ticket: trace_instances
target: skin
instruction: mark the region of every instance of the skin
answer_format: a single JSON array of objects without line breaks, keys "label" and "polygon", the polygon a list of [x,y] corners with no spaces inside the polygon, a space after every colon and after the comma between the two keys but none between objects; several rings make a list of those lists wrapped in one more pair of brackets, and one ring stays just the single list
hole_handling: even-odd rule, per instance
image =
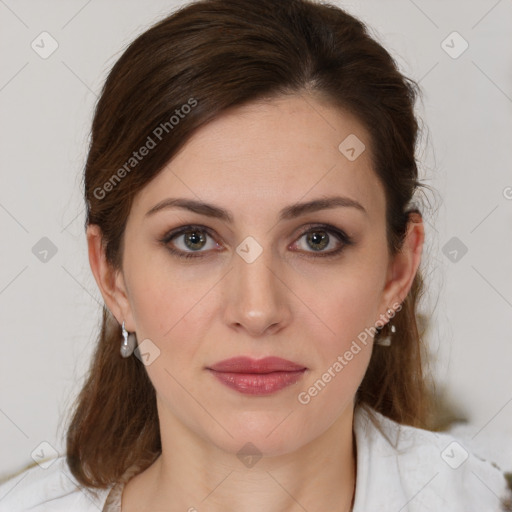
[{"label": "skin", "polygon": [[[384,317],[388,308],[404,301],[419,265],[425,236],[420,216],[409,227],[402,253],[391,259],[386,245],[384,189],[371,168],[369,134],[355,118],[310,95],[295,95],[256,103],[227,111],[199,130],[154,180],[136,195],[127,223],[122,270],[115,271],[106,262],[97,225],[87,227],[90,265],[108,309],[140,340],[150,339],[161,353],[146,369],[156,391],[163,452],[154,464],[128,482],[122,497],[123,512],[196,510],[261,512],[349,510],[353,494],[357,454],[352,432],[354,396],[367,368],[372,348],[372,337],[353,358],[307,405],[298,402],[298,394],[309,389],[350,347],[357,335]],[[205,367],[239,354],[259,358],[274,354],[308,367],[300,381],[266,397],[240,394],[217,381]],[[159,239],[172,229],[196,223],[211,229],[200,258],[185,260],[172,255]],[[354,242],[333,258],[322,258],[300,230],[310,223],[327,223],[351,236]],[[351,206],[325,209],[280,222],[277,213],[286,206],[332,195],[348,196],[364,206],[366,214]],[[201,200],[228,209],[235,220],[231,223],[175,207],[144,217],[155,204],[169,197]],[[337,148],[350,133],[364,142],[367,149],[354,161],[348,160]],[[263,251],[253,263],[247,263],[235,250],[248,235],[256,239]],[[248,441],[255,445],[263,457],[250,468],[235,455]],[[167,244],[192,253],[183,234]],[[344,246],[331,232],[325,253]]]}]

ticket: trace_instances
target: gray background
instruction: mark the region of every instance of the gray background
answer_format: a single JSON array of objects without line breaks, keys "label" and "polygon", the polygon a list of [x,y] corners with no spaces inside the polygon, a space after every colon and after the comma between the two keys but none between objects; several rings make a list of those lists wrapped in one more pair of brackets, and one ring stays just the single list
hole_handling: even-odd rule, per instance
[{"label": "gray background", "polygon": [[[106,74],[128,43],[179,4],[171,1],[26,1],[0,0],[0,42],[2,50],[0,72],[0,231],[1,235],[0,294],[1,355],[0,364],[0,478],[32,462],[32,454],[64,453],[64,416],[79,388],[98,330],[101,296],[90,271],[83,228],[84,214],[80,186],[93,108]],[[452,1],[368,0],[356,2],[335,2],[371,25],[374,36],[392,52],[404,73],[420,82],[424,95],[417,109],[426,126],[419,150],[422,179],[438,192],[429,198],[433,210],[425,212],[426,241],[422,265],[430,288],[421,308],[431,319],[428,334],[434,372],[439,386],[453,402],[455,410],[469,417],[469,425],[458,430],[468,445],[485,451],[505,469],[512,470],[512,271],[512,150],[512,0]],[[47,59],[39,54],[52,48],[49,36],[39,36],[46,30],[59,46]],[[56,254],[41,252],[49,246],[49,238]]]}]

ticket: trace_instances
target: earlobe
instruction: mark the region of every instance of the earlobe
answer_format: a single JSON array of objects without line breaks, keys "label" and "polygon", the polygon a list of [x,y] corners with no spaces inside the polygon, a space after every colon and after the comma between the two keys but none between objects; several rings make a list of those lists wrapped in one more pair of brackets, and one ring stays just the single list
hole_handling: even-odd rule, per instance
[{"label": "earlobe", "polygon": [[103,244],[102,232],[99,226],[91,224],[87,226],[86,234],[87,238],[89,262],[93,275],[107,307],[113,313],[120,325],[124,320],[128,326],[129,306],[125,290],[124,282],[122,274],[114,269],[111,264],[107,261]]}]

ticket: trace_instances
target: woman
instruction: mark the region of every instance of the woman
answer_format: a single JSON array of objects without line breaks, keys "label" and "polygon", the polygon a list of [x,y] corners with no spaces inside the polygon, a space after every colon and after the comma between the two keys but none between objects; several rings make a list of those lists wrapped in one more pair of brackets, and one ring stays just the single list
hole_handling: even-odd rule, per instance
[{"label": "woman", "polygon": [[417,323],[417,303],[422,291],[420,265],[424,236],[421,212],[413,197],[420,190],[415,155],[418,126],[413,110],[418,86],[400,73],[388,52],[369,36],[363,24],[337,7],[301,1],[202,0],[181,9],[136,38],[113,67],[97,104],[85,174],[86,228],[91,268],[105,302],[101,331],[87,382],[79,395],[67,434],[67,455],[54,460],[47,469],[33,468],[0,503],[0,510],[146,511],[299,511],[475,511],[508,509],[504,474],[450,436],[425,430],[431,406],[422,366],[422,345]]}]

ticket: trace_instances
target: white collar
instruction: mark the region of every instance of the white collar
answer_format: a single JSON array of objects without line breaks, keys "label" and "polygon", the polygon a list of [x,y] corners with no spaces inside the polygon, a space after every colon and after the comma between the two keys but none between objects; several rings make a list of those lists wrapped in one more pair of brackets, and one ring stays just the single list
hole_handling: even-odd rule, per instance
[{"label": "white collar", "polygon": [[[511,496],[503,474],[498,468],[464,448],[462,444],[449,434],[434,432],[399,424],[365,405],[357,405],[354,411],[354,429],[357,451],[357,477],[353,512],[500,512],[507,509],[501,507],[499,497]],[[455,467],[464,457],[465,449],[468,457],[456,468],[450,466],[446,460]],[[372,415],[381,428],[381,432],[371,420]]]}]

